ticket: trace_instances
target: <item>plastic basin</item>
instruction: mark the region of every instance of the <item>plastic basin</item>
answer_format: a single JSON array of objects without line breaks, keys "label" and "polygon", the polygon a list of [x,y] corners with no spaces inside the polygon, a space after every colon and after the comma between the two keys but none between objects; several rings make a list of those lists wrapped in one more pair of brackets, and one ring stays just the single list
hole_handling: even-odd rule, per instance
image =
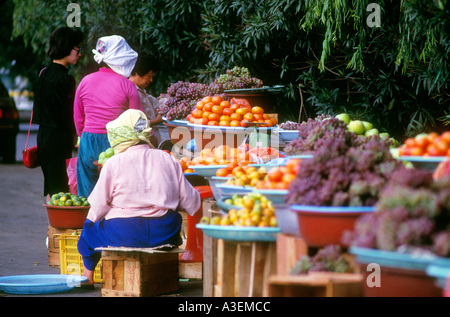
[{"label": "plastic basin", "polygon": [[60,229],[82,229],[90,208],[90,206],[51,206],[46,204],[42,204],[47,210],[48,219],[50,226]]},{"label": "plastic basin", "polygon": [[374,207],[361,207],[317,206],[291,205],[289,208],[297,214],[298,228],[301,236],[310,247],[322,247],[331,244],[341,245],[341,239],[342,235],[345,230],[353,230],[356,221],[361,215],[372,212],[374,211]]}]

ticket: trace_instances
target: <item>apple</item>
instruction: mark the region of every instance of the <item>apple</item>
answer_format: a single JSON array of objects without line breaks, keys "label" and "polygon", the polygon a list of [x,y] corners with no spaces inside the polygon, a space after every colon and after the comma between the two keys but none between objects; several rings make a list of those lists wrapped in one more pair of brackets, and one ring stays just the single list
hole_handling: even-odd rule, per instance
[{"label": "apple", "polygon": [[105,157],[108,158],[109,158],[115,154],[114,149],[112,148],[108,148],[105,152]]},{"label": "apple", "polygon": [[376,128],[372,128],[365,132],[365,136],[378,135],[379,133],[379,132]]},{"label": "apple", "polygon": [[373,128],[373,124],[367,121],[362,121],[363,125],[364,125],[365,131],[371,130]]},{"label": "apple", "polygon": [[362,121],[358,120],[353,120],[349,122],[348,127],[350,131],[354,132],[359,135],[363,135],[365,131],[364,125],[363,125]]},{"label": "apple", "polygon": [[343,121],[347,124],[349,124],[351,120],[350,116],[346,113],[342,113],[335,116],[335,118],[336,118]]},{"label": "apple", "polygon": [[390,138],[390,137],[389,133],[385,132],[381,133],[378,135],[382,138]]}]

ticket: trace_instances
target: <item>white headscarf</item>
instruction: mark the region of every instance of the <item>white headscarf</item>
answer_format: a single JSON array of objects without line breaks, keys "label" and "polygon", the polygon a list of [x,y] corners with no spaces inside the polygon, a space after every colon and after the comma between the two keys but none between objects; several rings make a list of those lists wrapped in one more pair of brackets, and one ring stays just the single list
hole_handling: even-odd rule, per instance
[{"label": "white headscarf", "polygon": [[97,42],[96,49],[93,49],[92,51],[94,55],[94,60],[99,64],[102,62],[106,63],[113,71],[127,78],[130,76],[133,69],[135,65],[138,55],[135,51],[131,48],[123,37],[116,35],[111,36],[107,36],[99,38]]}]

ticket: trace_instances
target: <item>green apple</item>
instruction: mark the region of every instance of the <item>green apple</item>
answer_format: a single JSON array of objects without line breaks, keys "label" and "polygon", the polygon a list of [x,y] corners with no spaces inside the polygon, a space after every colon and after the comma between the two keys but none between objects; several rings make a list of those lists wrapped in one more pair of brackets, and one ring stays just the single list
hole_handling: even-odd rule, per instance
[{"label": "green apple", "polygon": [[336,118],[343,121],[347,124],[349,124],[351,120],[350,116],[346,113],[342,113],[335,116],[335,118]]},{"label": "green apple", "polygon": [[99,155],[99,160],[105,159],[106,157],[106,153],[105,152],[101,152]]},{"label": "green apple", "polygon": [[350,131],[354,132],[359,135],[363,135],[365,131],[364,125],[363,125],[362,121],[358,120],[353,120],[349,122],[348,127]]},{"label": "green apple", "polygon": [[108,148],[105,152],[105,157],[108,158],[109,158],[115,154],[114,149],[112,148]]},{"label": "green apple", "polygon": [[368,131],[372,129],[373,128],[373,124],[367,121],[362,121],[363,125],[364,125],[365,131]]},{"label": "green apple", "polygon": [[375,128],[371,128],[373,129],[370,129],[365,132],[365,136],[378,135],[379,133],[379,131]]},{"label": "green apple", "polygon": [[390,137],[389,133],[385,132],[379,134],[381,138],[390,138]]}]

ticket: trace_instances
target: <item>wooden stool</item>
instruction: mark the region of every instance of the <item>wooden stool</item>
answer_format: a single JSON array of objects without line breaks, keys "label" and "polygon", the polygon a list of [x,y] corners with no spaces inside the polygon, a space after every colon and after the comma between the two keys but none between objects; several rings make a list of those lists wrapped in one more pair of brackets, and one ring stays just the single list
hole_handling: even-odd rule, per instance
[{"label": "wooden stool", "polygon": [[105,297],[147,297],[159,295],[179,290],[178,258],[180,253],[185,251],[177,248],[167,251],[163,251],[152,248],[136,248],[114,247],[108,247],[106,248],[96,248],[96,250],[102,250],[103,276],[101,290],[101,295]]}]

